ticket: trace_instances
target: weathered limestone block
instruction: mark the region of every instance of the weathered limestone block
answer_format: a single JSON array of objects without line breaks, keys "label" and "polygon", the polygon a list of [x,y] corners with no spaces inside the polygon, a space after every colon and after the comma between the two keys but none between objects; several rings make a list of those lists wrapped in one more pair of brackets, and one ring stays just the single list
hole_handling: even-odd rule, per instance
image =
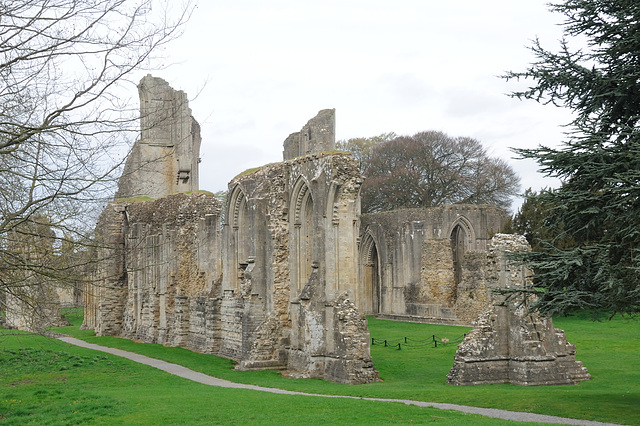
[{"label": "weathered limestone block", "polygon": [[283,331],[280,325],[280,320],[272,315],[270,315],[257,325],[255,332],[255,338],[252,342],[247,355],[235,369],[241,370],[264,369],[279,369],[284,368],[286,356],[286,347],[288,344],[288,340],[283,339]]},{"label": "weathered limestone block", "polygon": [[99,217],[96,226],[95,250],[92,256],[96,261],[92,264],[88,274],[90,278],[84,293],[85,316],[82,328],[95,330],[97,336],[110,335],[119,335],[122,330],[124,321],[123,310],[126,302],[128,289],[126,280],[124,228],[126,220],[125,213],[125,204],[113,202],[108,204]]},{"label": "weathered limestone block", "polygon": [[291,343],[288,349],[288,368],[290,377],[311,378],[322,378],[325,373],[325,362],[327,355],[327,334],[329,330],[325,328],[328,312],[325,294],[318,269],[319,264],[315,263],[309,278],[298,299],[291,303],[291,314],[292,324]]},{"label": "weathered limestone block", "polygon": [[341,383],[358,384],[374,382],[379,380],[378,372],[373,365],[370,353],[370,337],[365,318],[351,301],[345,292],[327,302],[316,266],[314,268],[308,282],[301,294],[299,300],[291,303],[292,333],[291,343],[288,349],[289,359],[287,376],[299,378],[322,378]]},{"label": "weathered limestone block", "polygon": [[242,339],[243,335],[242,330],[242,320],[243,306],[241,297],[234,297],[233,290],[225,290],[221,303],[220,325],[221,335],[221,344],[220,355],[237,360],[242,358],[242,348],[243,344]]},{"label": "weathered limestone block", "polygon": [[456,288],[456,295],[453,310],[457,319],[464,324],[470,324],[477,319],[478,315],[486,310],[489,305],[490,295],[487,286],[486,268],[487,252],[476,251],[465,253],[461,268],[461,279]]},{"label": "weathered limestone block", "polygon": [[[509,383],[521,385],[545,385],[574,384],[591,378],[581,362],[575,360],[575,347],[567,342],[562,330],[554,328],[551,319],[527,312],[526,304],[520,304],[518,299],[506,302],[503,296],[492,294],[491,299],[493,306],[479,317],[473,328],[460,345],[456,354],[454,364],[447,378],[449,384],[464,385]],[[530,249],[523,236],[497,234],[493,239],[487,259],[487,286],[491,288],[507,288],[528,285],[529,274],[525,267],[507,259],[506,253]]]},{"label": "weathered limestone block", "polygon": [[332,325],[328,330],[333,330],[333,336],[329,336],[328,343],[330,353],[336,356],[329,356],[326,362],[324,377],[330,380],[343,383],[360,384],[379,381],[379,375],[373,364],[370,354],[370,336],[367,326],[366,318],[349,299],[346,293],[343,293],[331,303]]},{"label": "weathered limestone block", "polygon": [[420,285],[421,294],[420,301],[423,303],[437,303],[446,306],[450,306],[455,302],[456,294],[456,288],[452,264],[452,252],[450,240],[437,239],[435,240],[424,240],[422,247],[420,283],[424,283],[427,285]]},{"label": "weathered limestone block", "polygon": [[223,228],[224,268],[222,287],[224,295],[221,315],[223,343],[222,354],[240,361],[237,369],[284,368],[286,361],[284,354],[284,342],[288,337],[289,323],[288,308],[290,287],[288,246],[289,242],[287,209],[288,205],[286,182],[287,169],[284,163],[277,163],[237,176],[229,185],[227,220]]}]

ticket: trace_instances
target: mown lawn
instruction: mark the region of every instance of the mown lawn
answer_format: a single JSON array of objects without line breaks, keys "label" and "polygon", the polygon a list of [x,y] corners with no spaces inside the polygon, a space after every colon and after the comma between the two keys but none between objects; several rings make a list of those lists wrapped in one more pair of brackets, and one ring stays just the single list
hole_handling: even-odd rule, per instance
[{"label": "mown lawn", "polygon": [[[69,317],[75,325],[57,330],[91,342],[132,351],[179,364],[218,377],[238,382],[316,393],[420,400],[463,404],[627,424],[640,424],[640,320],[616,318],[611,321],[594,322],[584,317],[559,318],[554,321],[557,327],[565,329],[570,342],[577,345],[578,355],[593,376],[593,380],[573,386],[531,387],[500,385],[461,387],[446,385],[446,375],[451,367],[456,347],[453,343],[470,328],[398,322],[369,319],[370,334],[378,341],[401,342],[401,347],[376,343],[372,347],[372,355],[383,382],[364,385],[343,385],[317,380],[296,380],[284,378],[274,371],[239,372],[232,369],[233,361],[182,349],[139,343],[117,338],[92,336],[92,332],[79,330],[80,317]],[[101,377],[111,385],[103,388],[96,383],[86,389],[100,388],[100,394],[111,397],[98,400],[113,403],[106,411],[110,413],[133,410],[139,418],[129,419],[124,413],[106,421],[100,414],[95,418],[106,423],[130,422],[147,423],[156,421],[185,423],[177,412],[189,413],[188,423],[209,422],[231,423],[245,421],[300,423],[328,422],[351,423],[443,422],[447,424],[480,424],[494,420],[464,417],[450,412],[426,410],[397,404],[377,404],[366,401],[314,398],[267,395],[246,391],[209,388],[202,385],[190,384],[143,366],[138,366],[107,356],[110,362],[140,373],[124,373],[121,387],[112,367],[86,361],[79,368],[88,368],[86,375]],[[234,406],[233,413],[218,413],[219,417],[204,417],[203,408],[216,405],[215,411]],[[46,386],[35,386],[50,391],[68,382],[49,377]],[[30,380],[25,372],[16,372],[11,379],[15,382]],[[451,344],[434,347],[432,335],[439,339],[448,338]],[[11,390],[30,387],[36,382],[10,386]],[[164,385],[176,390],[167,396],[160,390]],[[22,337],[17,347],[33,348],[33,344],[25,345],[26,337]],[[8,417],[3,401],[0,405],[0,416]],[[154,385],[156,375],[160,381],[173,383],[159,386]],[[73,352],[60,342],[55,342],[64,352]],[[243,414],[245,406],[262,407],[258,410],[252,408]],[[85,356],[92,358],[96,353],[89,350]],[[404,345],[404,336],[414,347]],[[178,389],[189,389],[181,397]],[[216,403],[209,402],[206,398],[216,398]],[[135,384],[123,386],[136,378]],[[1,383],[12,383],[6,381],[3,373]],[[0,341],[4,347],[7,338]]]},{"label": "mown lawn", "polygon": [[214,424],[380,424],[413,423],[501,425],[509,422],[458,412],[408,406],[398,403],[387,403],[350,399],[281,395],[248,390],[220,388],[203,385],[173,376],[156,369],[114,356],[73,346],[46,337],[0,330],[0,424],[14,425],[31,424],[45,425],[52,424]]}]

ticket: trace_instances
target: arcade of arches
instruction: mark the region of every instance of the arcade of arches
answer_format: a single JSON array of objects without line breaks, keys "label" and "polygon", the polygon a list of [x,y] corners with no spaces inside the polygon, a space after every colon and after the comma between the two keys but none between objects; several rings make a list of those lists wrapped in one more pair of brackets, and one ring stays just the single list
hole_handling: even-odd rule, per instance
[{"label": "arcade of arches", "polygon": [[[469,325],[490,303],[490,290],[501,283],[491,281],[488,252],[492,234],[500,229],[506,214],[497,207],[461,205],[360,215],[360,188],[364,178],[351,154],[335,151],[335,110],[322,110],[299,131],[285,139],[283,161],[242,173],[231,181],[225,207],[211,194],[202,192],[182,193],[174,185],[160,188],[149,182],[157,173],[123,176],[120,196],[137,196],[151,187],[160,197],[149,202],[127,197],[108,204],[98,220],[95,259],[99,259],[87,273],[92,279],[85,292],[85,327],[94,329],[97,335],[113,335],[221,355],[238,361],[236,369],[282,369],[293,377],[317,377],[344,383],[366,383],[379,380],[370,355],[370,339],[364,313],[374,313],[383,317]],[[192,137],[181,137],[166,144],[168,165],[188,154],[198,157],[199,136],[187,105],[181,103],[181,129],[194,129]],[[145,147],[134,147],[135,163],[144,162]],[[168,94],[176,102],[186,102],[182,93]],[[196,184],[197,160],[189,172]],[[149,89],[148,77],[140,87],[141,93]],[[156,114],[147,110],[143,102],[140,115]],[[155,141],[144,139],[143,143],[152,147]],[[161,80],[153,88],[165,88]]]},{"label": "arcade of arches", "polygon": [[481,263],[491,237],[501,228],[506,216],[498,207],[471,205],[453,205],[429,209],[412,209],[363,215],[361,219],[360,269],[362,294],[366,296],[360,306],[366,312],[389,318],[457,324],[470,324],[486,306],[487,294]]}]

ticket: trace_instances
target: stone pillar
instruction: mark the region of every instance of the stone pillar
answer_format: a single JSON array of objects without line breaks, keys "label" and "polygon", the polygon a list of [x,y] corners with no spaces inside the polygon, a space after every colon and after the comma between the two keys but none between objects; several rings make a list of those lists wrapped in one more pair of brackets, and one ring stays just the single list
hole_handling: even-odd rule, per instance
[{"label": "stone pillar", "polygon": [[[448,383],[458,385],[495,384],[508,383],[522,385],[549,385],[572,384],[591,378],[581,362],[575,360],[575,346],[568,343],[562,330],[554,328],[551,319],[527,312],[527,305],[517,298],[505,302],[505,297],[491,293],[492,306],[480,316],[473,329],[460,344],[454,359],[454,365],[447,377]],[[529,250],[526,240],[523,236],[498,234],[491,240],[487,262],[487,288],[512,288],[530,285],[530,275],[524,266],[508,259],[507,253]]]}]

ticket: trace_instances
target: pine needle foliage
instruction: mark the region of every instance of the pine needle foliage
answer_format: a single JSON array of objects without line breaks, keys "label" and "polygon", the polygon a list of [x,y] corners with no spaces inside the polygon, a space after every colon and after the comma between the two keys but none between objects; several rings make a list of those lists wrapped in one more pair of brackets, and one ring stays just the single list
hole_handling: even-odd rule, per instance
[{"label": "pine needle foliage", "polygon": [[[544,242],[548,250],[527,254],[525,258],[535,272],[537,301],[534,308],[544,313],[556,314],[578,309],[596,309],[617,313],[637,313],[640,309],[640,145],[640,4],[634,0],[568,0],[550,6],[552,11],[564,14],[564,37],[557,52],[546,50],[537,39],[531,48],[537,59],[525,72],[509,72],[504,78],[532,80],[534,84],[524,91],[514,92],[512,96],[567,108],[573,111],[573,121],[567,125],[566,139],[559,148],[540,146],[536,148],[515,150],[521,157],[536,159],[545,175],[561,178],[562,184],[558,190],[541,192],[542,202],[551,205],[546,221],[564,232],[575,244],[571,247],[559,247],[557,236]],[[579,49],[572,46],[577,40],[584,44]]]}]

